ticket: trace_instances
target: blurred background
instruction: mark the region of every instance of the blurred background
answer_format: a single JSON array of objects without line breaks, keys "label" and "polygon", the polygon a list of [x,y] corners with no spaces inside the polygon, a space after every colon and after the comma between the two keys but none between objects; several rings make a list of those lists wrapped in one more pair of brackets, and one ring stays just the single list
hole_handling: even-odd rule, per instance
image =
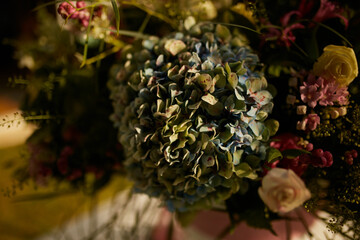
[{"label": "blurred background", "polygon": [[33,37],[33,32],[35,25],[35,15],[32,9],[34,9],[37,4],[43,1],[35,1],[17,0],[15,1],[6,1],[2,2],[2,6],[0,9],[0,37],[1,41],[0,50],[1,54],[0,65],[0,79],[1,89],[6,87],[9,77],[18,72],[17,64],[14,58],[14,48],[11,43],[11,40],[16,40],[21,39],[25,40]]},{"label": "blurred background", "polygon": [[[25,146],[22,144],[34,129],[30,126],[23,123],[18,126],[8,129],[5,127],[0,127],[0,233],[0,239],[13,240],[34,239],[42,235],[71,218],[90,209],[94,204],[94,200],[90,201],[89,198],[82,194],[74,194],[70,192],[58,192],[60,196],[54,196],[54,187],[50,186],[40,189],[36,189],[35,185],[31,184],[20,186],[13,180],[14,169],[24,163]],[[22,89],[11,87],[7,80],[11,77],[17,77],[26,75],[26,70],[18,68],[17,62],[14,58],[15,51],[13,44],[17,41],[25,41],[33,38],[36,25],[36,15],[33,9],[45,1],[14,0],[16,1],[3,1],[0,10],[0,106],[0,117],[12,114],[18,110],[18,105],[22,95]],[[105,195],[109,196],[110,192],[105,190]],[[27,196],[22,199],[21,196]]]},{"label": "blurred background", "polygon": [[[82,219],[66,229],[77,232],[91,232],[93,226],[106,226],[110,223],[112,218],[124,219],[130,224],[120,223],[125,227],[131,228],[131,213],[120,212],[116,211],[122,208],[113,202],[127,202],[124,195],[118,196],[119,191],[128,187],[129,183],[122,179],[116,179],[116,184],[111,184],[103,190],[95,197],[76,192],[67,191],[66,186],[57,186],[50,184],[46,187],[36,188],[35,184],[19,185],[13,179],[14,169],[25,164],[25,153],[26,148],[23,144],[26,138],[30,135],[34,128],[22,122],[19,126],[10,128],[0,127],[0,213],[0,239],[12,240],[35,239],[80,239],[73,238],[74,234],[67,235],[67,232],[58,231],[54,234],[53,229],[69,222],[70,219]],[[20,69],[17,62],[14,58],[15,51],[14,44],[18,41],[32,40],[35,36],[36,18],[35,6],[51,1],[31,0],[3,1],[0,10],[0,51],[1,55],[0,62],[0,117],[12,114],[17,111],[23,93],[21,89],[10,86],[8,78],[26,76],[26,69]],[[133,210],[137,205],[142,206],[149,202],[154,210],[150,215],[150,220],[154,223],[159,215],[158,204],[141,197],[134,201]],[[103,208],[96,210],[99,202],[109,203],[105,209],[109,213],[105,218],[99,217],[99,213],[104,212]],[[172,218],[168,213],[161,212],[164,225],[168,225]],[[217,229],[204,224],[196,228],[205,230]],[[198,223],[205,223],[209,215],[204,215],[199,217]],[[49,12],[55,14],[55,6],[49,5]],[[264,239],[264,232],[253,231],[253,235],[260,234]],[[238,235],[242,235],[244,231],[238,229]],[[220,219],[218,215],[213,215],[214,220]],[[196,235],[195,240],[201,239],[200,235]],[[163,239],[167,238],[165,233]],[[226,224],[225,220],[221,222]]]}]

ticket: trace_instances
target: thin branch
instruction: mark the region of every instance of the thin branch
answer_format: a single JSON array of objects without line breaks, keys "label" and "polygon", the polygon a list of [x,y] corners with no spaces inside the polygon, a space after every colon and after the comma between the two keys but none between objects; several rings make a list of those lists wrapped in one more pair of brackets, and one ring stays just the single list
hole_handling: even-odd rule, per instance
[{"label": "thin branch", "polygon": [[151,16],[148,12],[138,31],[139,33],[143,33],[151,17]]},{"label": "thin branch", "polygon": [[176,23],[177,22],[172,19],[162,14],[148,8],[147,7],[142,5],[135,1],[121,1],[121,3],[127,5],[131,5],[140,9],[148,13],[149,14],[158,18],[169,24],[175,29],[177,25]]},{"label": "thin branch", "polygon": [[311,20],[305,19],[303,20],[298,21],[300,22],[304,21],[306,22],[310,22],[318,25],[332,32],[343,40],[351,47],[353,47],[349,40],[341,34],[334,29],[322,23]]},{"label": "thin branch", "polygon": [[257,30],[241,25],[235,24],[226,23],[218,22],[213,22],[216,24],[220,24],[226,26],[230,26],[244,29],[258,34],[261,34],[261,32]]},{"label": "thin branch", "polygon": [[86,38],[84,46],[83,61],[80,67],[80,68],[84,67],[87,59],[88,45],[89,38],[91,26],[91,23],[94,12],[94,7],[92,7],[90,12],[90,16],[88,25],[86,34]]}]

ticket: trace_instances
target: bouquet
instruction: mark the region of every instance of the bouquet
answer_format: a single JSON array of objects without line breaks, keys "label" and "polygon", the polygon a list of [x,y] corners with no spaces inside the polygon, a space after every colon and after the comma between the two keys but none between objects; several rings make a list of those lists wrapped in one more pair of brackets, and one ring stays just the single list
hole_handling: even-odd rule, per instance
[{"label": "bouquet", "polygon": [[[43,10],[39,11],[40,25],[39,38],[46,38],[39,44],[19,45],[17,57],[30,59],[30,74],[26,80],[12,79],[13,84],[26,84],[27,94],[22,108],[25,120],[37,123],[38,128],[28,140],[29,164],[25,172],[39,184],[45,184],[48,178],[68,181],[75,186],[95,192],[107,183],[114,174],[126,174],[133,183],[133,192],[141,192],[157,198],[181,220],[204,209],[215,209],[227,213],[231,221],[230,230],[243,221],[251,227],[267,229],[274,233],[272,222],[279,219],[287,219],[302,206],[308,211],[325,222],[330,229],[348,239],[360,239],[358,210],[360,176],[358,172],[360,113],[357,57],[360,44],[357,28],[359,24],[358,4],[349,1],[335,2],[329,0],[309,1],[305,0],[289,1],[189,1],[100,1],[62,1],[56,5],[57,20]],[[326,212],[329,217],[324,217],[318,212]]]}]

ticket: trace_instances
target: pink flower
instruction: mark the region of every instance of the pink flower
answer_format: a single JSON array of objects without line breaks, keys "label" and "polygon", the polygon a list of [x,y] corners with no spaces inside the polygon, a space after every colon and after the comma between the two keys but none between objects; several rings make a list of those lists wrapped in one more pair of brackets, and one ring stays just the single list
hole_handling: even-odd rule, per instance
[{"label": "pink flower", "polygon": [[306,187],[303,181],[290,169],[275,168],[270,170],[268,174],[263,178],[262,182],[262,186],[258,189],[258,193],[260,197],[269,208],[272,212],[280,212],[285,213],[290,211],[300,206],[311,197],[310,191]]},{"label": "pink flower", "polygon": [[[296,38],[292,31],[296,29],[302,29],[306,27],[298,22],[291,25],[292,19],[297,20],[305,19],[311,17],[307,16],[311,12],[314,6],[314,1],[302,0],[297,10],[293,10],[285,14],[280,20],[281,24],[284,29],[280,32],[278,29],[270,28],[267,38],[271,37],[273,38],[277,38],[279,42],[283,44],[289,48]],[[316,22],[322,22],[328,19],[335,18],[339,18],[343,20],[346,28],[348,25],[348,20],[342,15],[343,9],[340,8],[333,3],[326,0],[320,0],[320,6],[316,13],[313,17],[312,20]],[[312,27],[316,24],[312,23],[307,26]]]},{"label": "pink flower", "polygon": [[274,137],[274,141],[270,143],[270,146],[279,150],[279,151],[283,151],[287,149],[302,149],[302,147],[297,145],[300,140],[301,139],[297,136],[293,134],[289,133],[285,133]]},{"label": "pink flower", "polygon": [[60,4],[57,10],[60,15],[65,19],[69,17],[74,19],[78,17],[78,13],[75,7],[76,6],[76,2],[74,1],[70,1],[71,4],[67,3],[69,2],[64,2]]},{"label": "pink flower", "polygon": [[297,123],[297,129],[300,130],[304,130],[302,131],[308,130],[312,131],[316,129],[317,125],[320,124],[320,118],[316,113],[314,114],[308,114],[307,117]]},{"label": "pink flower", "polygon": [[310,85],[305,82],[304,81],[304,86],[301,86],[300,88],[301,100],[305,103],[307,103],[309,107],[313,108],[317,105],[317,101],[321,99],[322,97],[322,93],[317,91],[318,89],[318,85],[316,84]]},{"label": "pink flower", "polygon": [[[88,10],[83,8],[87,7],[85,1],[80,1],[74,2],[76,1],[71,1],[70,3],[66,2],[61,3],[58,8],[58,13],[65,19],[69,18],[74,19],[78,19],[78,20],[82,26],[87,27],[89,23],[90,18],[90,14]],[[76,9],[78,8],[82,9],[80,10]]]},{"label": "pink flower", "polygon": [[321,77],[316,77],[314,74],[310,73],[309,74],[307,78],[306,83],[309,85],[315,85],[319,88],[323,88],[324,86],[324,84],[325,80]]},{"label": "pink flower", "polygon": [[320,105],[324,106],[331,105],[331,106],[334,105],[334,101],[338,100],[337,99],[335,96],[335,92],[337,91],[337,87],[334,82],[330,83],[327,83],[325,87],[321,89],[322,96],[319,102]]},{"label": "pink flower", "polygon": [[86,6],[86,5],[85,1],[80,1],[76,2],[76,7],[79,8],[85,8]]},{"label": "pink flower", "polygon": [[349,93],[346,86],[344,87],[339,86],[335,81],[331,81],[325,83],[323,88],[319,91],[323,94],[319,102],[319,104],[323,106],[334,105],[335,102],[337,102],[341,105],[346,105],[348,104],[348,100],[347,95],[348,97]]},{"label": "pink flower", "polygon": [[305,26],[299,23],[295,23],[285,28],[282,33],[281,37],[281,41],[283,41],[285,45],[285,46],[290,47],[292,43],[293,42],[297,39],[296,38],[292,32],[292,30],[299,29],[304,29],[305,27]]},{"label": "pink flower", "polygon": [[335,18],[339,18],[342,20],[343,20],[345,26],[347,29],[348,23],[348,19],[347,19],[342,15],[340,14],[344,11],[333,3],[326,0],[321,0],[320,6],[318,10],[313,18],[313,21],[318,22],[322,22],[328,19]]},{"label": "pink flower", "polygon": [[290,169],[294,171],[298,176],[301,176],[306,170],[308,166],[308,164],[304,161],[303,160],[307,155],[308,154],[303,154],[294,158],[285,158],[281,160],[277,166],[277,167],[281,168]]},{"label": "pink flower", "polygon": [[281,18],[281,22],[282,26],[284,26],[288,25],[292,16],[295,15],[297,16],[297,19],[300,19],[304,17],[311,11],[314,5],[314,1],[302,0],[299,5],[298,10],[294,10],[289,12],[286,14]]},{"label": "pink flower", "polygon": [[316,113],[314,114],[308,114],[307,118],[305,119],[307,122],[307,129],[311,130],[311,131],[315,130],[318,124],[320,124],[320,118]]},{"label": "pink flower", "polygon": [[[290,133],[286,133],[278,136],[274,137],[274,141],[270,143],[270,146],[277,149],[281,152],[288,149],[304,149],[308,151],[312,151],[314,145],[306,141],[302,141],[299,137]],[[268,168],[273,168],[278,167],[293,170],[299,177],[303,174],[307,168],[308,165],[301,161],[302,155],[295,158],[284,158],[271,164],[266,164],[264,171],[264,175],[266,175],[268,171]]]},{"label": "pink flower", "polygon": [[349,91],[348,93],[347,87],[339,87],[336,92],[335,96],[335,100],[341,105],[348,105],[349,103],[348,99]]},{"label": "pink flower", "polygon": [[300,88],[301,100],[305,103],[307,103],[310,107],[314,108],[318,103],[322,106],[329,106],[327,105],[333,106],[336,102],[341,105],[348,105],[348,97],[349,93],[346,86],[341,86],[333,80],[329,81],[321,77],[317,77],[310,73],[307,79]]}]

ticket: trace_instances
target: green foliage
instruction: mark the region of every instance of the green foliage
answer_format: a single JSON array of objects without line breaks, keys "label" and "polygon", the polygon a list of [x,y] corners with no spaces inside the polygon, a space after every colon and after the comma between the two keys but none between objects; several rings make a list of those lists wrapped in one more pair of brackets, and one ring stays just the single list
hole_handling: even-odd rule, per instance
[{"label": "green foliage", "polygon": [[292,159],[297,157],[303,154],[310,154],[310,152],[302,149],[287,149],[283,151],[282,150],[282,154],[284,158]]},{"label": "green foliage", "polygon": [[262,201],[258,196],[257,189],[258,187],[256,183],[250,186],[248,191],[245,195],[237,194],[233,195],[230,199],[226,200],[227,211],[228,211],[231,221],[234,226],[242,222],[244,222],[249,226],[256,228],[265,229],[271,231],[275,236],[276,234],[271,225],[271,221],[279,219],[279,216],[268,211],[266,207]]},{"label": "green foliage", "polygon": [[111,4],[112,4],[113,11],[115,15],[116,26],[117,34],[119,34],[120,24],[120,11],[116,0],[111,0]]},{"label": "green foliage", "polygon": [[266,160],[267,163],[271,163],[277,160],[279,160],[283,158],[283,154],[277,149],[273,148],[269,148],[267,151]]}]

